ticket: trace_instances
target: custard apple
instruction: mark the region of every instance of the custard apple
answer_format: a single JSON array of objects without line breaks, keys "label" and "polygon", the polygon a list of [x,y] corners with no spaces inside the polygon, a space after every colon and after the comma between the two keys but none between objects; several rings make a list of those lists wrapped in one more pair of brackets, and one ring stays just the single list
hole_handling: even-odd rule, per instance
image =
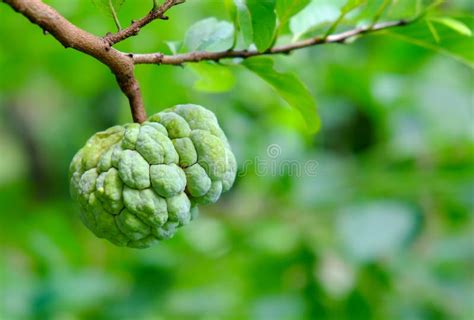
[{"label": "custard apple", "polygon": [[119,246],[145,248],[160,240],[167,239],[174,235],[178,228],[190,222],[197,214],[197,204],[215,203],[222,193],[229,190],[232,186],[236,175],[236,161],[226,137],[221,129],[215,116],[212,112],[198,105],[186,104],[165,110],[150,117],[143,124],[133,123],[109,128],[92,136],[72,160],[70,167],[70,186],[72,197],[79,202],[81,210],[81,220],[97,237],[104,238]]}]

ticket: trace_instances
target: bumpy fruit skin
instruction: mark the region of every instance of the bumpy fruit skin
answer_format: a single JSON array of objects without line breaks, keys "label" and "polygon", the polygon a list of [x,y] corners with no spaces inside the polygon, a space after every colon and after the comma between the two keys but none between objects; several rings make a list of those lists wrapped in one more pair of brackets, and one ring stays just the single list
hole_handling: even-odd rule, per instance
[{"label": "bumpy fruit skin", "polygon": [[81,209],[81,220],[98,237],[107,239],[118,246],[127,246],[137,248],[146,248],[158,241],[172,237],[178,228],[190,222],[197,215],[197,204],[215,203],[222,193],[229,190],[232,186],[236,175],[236,161],[226,137],[220,127],[214,114],[200,105],[178,105],[152,116],[143,124],[127,124],[123,126],[116,126],[95,134],[75,156],[70,165],[70,184],[72,197],[79,202]]}]

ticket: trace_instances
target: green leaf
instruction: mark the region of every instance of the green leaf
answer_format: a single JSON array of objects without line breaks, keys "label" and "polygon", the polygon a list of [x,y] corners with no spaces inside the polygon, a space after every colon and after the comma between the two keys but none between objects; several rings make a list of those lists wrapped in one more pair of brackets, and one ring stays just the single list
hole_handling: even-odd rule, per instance
[{"label": "green leaf", "polygon": [[230,68],[214,63],[200,63],[196,64],[189,64],[188,67],[200,77],[194,84],[193,88],[196,90],[206,92],[215,93],[228,91],[233,88],[235,82],[235,78]]},{"label": "green leaf", "polygon": [[343,20],[348,13],[360,6],[366,2],[366,0],[350,0],[341,8],[339,17],[332,23],[330,27],[326,32],[324,37],[326,38],[334,32],[338,26]]},{"label": "green leaf", "polygon": [[250,12],[251,20],[252,21],[253,37],[254,42],[258,50],[262,52],[270,48],[273,43],[275,35],[276,29],[276,23],[277,17],[275,11],[275,0],[247,0],[247,6]]},{"label": "green leaf", "polygon": [[235,49],[238,40],[239,34],[239,25],[237,15],[237,9],[234,3],[234,0],[224,0],[224,5],[229,16],[234,26],[235,31],[233,35],[233,43],[231,49]]},{"label": "green leaf", "polygon": [[470,37],[471,35],[472,37],[472,32],[470,28],[467,25],[460,21],[449,17],[430,17],[429,20],[443,25],[457,32],[462,35]]},{"label": "green leaf", "polygon": [[346,14],[367,2],[367,0],[348,0],[346,4],[341,8],[341,12],[342,14]]},{"label": "green leaf", "polygon": [[252,21],[251,17],[250,12],[244,0],[233,0],[236,8],[236,16],[238,27],[242,35],[243,43],[246,48],[253,43],[253,32]]},{"label": "green leaf", "polygon": [[265,57],[246,59],[242,64],[268,83],[287,103],[298,110],[305,120],[308,130],[313,133],[319,129],[320,125],[320,120],[317,111],[316,104],[314,98],[302,81],[297,78],[294,74],[288,73],[282,73],[275,70],[273,60]]},{"label": "green leaf", "polygon": [[185,36],[184,45],[190,51],[208,51],[213,52],[229,50],[232,47],[234,39],[234,26],[230,23],[226,21],[220,21],[213,17],[196,22],[189,28]]},{"label": "green leaf", "polygon": [[[471,67],[474,67],[474,41],[467,39],[465,35],[457,30],[453,30],[453,28],[444,24],[438,24],[435,35],[433,34],[433,30],[423,19],[406,27],[387,31],[385,33],[397,39],[411,43],[415,45],[429,49],[448,56],[457,60]],[[458,18],[466,27],[474,24],[474,19],[471,17],[467,17],[463,18]]]},{"label": "green leaf", "polygon": [[338,19],[341,8],[346,2],[343,0],[312,0],[310,4],[297,14],[290,19],[290,29],[295,39],[302,37],[306,33],[322,24],[329,23]]},{"label": "green leaf", "polygon": [[279,23],[280,27],[286,25],[292,16],[293,16],[299,12],[310,3],[310,0],[277,0],[276,5],[276,11],[279,19]]}]

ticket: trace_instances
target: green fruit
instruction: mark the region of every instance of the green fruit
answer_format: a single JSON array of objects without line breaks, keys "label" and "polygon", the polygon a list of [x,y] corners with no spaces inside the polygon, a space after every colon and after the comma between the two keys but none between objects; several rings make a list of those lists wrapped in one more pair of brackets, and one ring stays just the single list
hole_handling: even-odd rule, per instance
[{"label": "green fruit", "polygon": [[81,209],[81,220],[96,236],[106,239],[119,246],[146,248],[160,240],[171,238],[180,227],[188,223],[196,216],[197,204],[215,203],[223,192],[227,191],[232,187],[236,174],[236,161],[229,144],[213,113],[201,106],[188,104],[175,107],[153,115],[143,124],[127,124],[123,126],[116,126],[95,134],[75,156],[70,165],[70,184],[72,197],[79,202]]}]

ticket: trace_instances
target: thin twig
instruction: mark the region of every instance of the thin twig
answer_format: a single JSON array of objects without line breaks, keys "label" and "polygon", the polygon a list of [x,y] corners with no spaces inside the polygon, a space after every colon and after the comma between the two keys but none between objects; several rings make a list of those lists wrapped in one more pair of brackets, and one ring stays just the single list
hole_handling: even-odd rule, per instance
[{"label": "thin twig", "polygon": [[132,36],[137,35],[142,28],[156,19],[161,19],[166,20],[169,18],[164,14],[174,6],[181,4],[185,2],[185,0],[166,0],[162,5],[157,7],[154,5],[151,11],[144,17],[140,19],[135,21],[128,27],[117,32],[113,34],[109,34],[104,37],[104,40],[111,46]]},{"label": "thin twig", "polygon": [[323,37],[323,39],[325,39],[331,35],[335,31],[337,27],[343,20],[348,12],[342,10],[339,16],[330,26],[325,33]]},{"label": "thin twig", "polygon": [[392,0],[384,0],[384,1],[377,11],[374,17],[373,18],[370,28],[374,28],[374,27],[378,22],[384,13],[389,4],[393,3],[390,1]]},{"label": "thin twig", "polygon": [[116,11],[114,6],[113,5],[112,0],[109,0],[108,2],[109,8],[111,12],[113,19],[118,31],[122,30],[122,28]]},{"label": "thin twig", "polygon": [[288,54],[296,50],[313,46],[332,43],[342,43],[351,38],[359,35],[373,33],[379,31],[404,26],[412,22],[405,20],[396,20],[398,21],[382,22],[375,25],[363,28],[357,28],[340,33],[327,36],[328,37],[316,37],[281,46],[274,47],[264,52],[260,52],[255,50],[234,50],[218,52],[207,52],[203,51],[172,55],[165,55],[161,53],[139,54],[134,54],[133,59],[135,64],[156,64],[179,65],[189,62],[199,62],[205,60],[217,61],[228,58],[247,58],[264,55],[283,54]]}]

